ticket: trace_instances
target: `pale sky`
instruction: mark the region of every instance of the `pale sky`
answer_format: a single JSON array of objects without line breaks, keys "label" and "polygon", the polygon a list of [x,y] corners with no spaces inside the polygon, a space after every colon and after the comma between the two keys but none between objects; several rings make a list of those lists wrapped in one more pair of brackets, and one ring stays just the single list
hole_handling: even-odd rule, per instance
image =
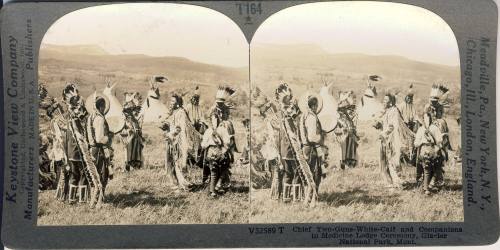
[{"label": "pale sky", "polygon": [[160,3],[117,4],[87,8],[70,13],[64,16],[51,26],[44,38],[43,43],[63,45],[80,45],[95,44],[100,46],[111,54],[144,54],[152,56],[179,56],[200,62],[233,67],[248,67],[248,43],[237,25],[223,14],[203,7],[188,5]]},{"label": "pale sky", "polygon": [[456,39],[450,27],[437,15],[427,10],[414,6],[402,4],[375,2],[325,2],[299,5],[281,11],[268,18],[259,28],[253,38],[252,43],[290,44],[315,44],[332,53],[362,53],[376,55],[400,55],[415,60],[455,66],[459,64],[459,53]]},{"label": "pale sky", "polygon": [[[43,43],[66,45],[97,44],[110,53],[115,54],[144,54],[152,56],[178,56],[201,62],[233,67],[248,67],[248,45],[243,34],[235,23],[221,13],[202,7],[181,4],[159,3],[139,4],[117,4],[88,8],[69,13],[53,24],[44,37]],[[298,5],[281,11],[268,18],[258,29],[251,43],[292,44],[316,44],[331,53],[362,53],[376,55],[399,55],[415,60],[456,66],[460,63],[456,40],[449,26],[439,17],[430,11],[409,5],[377,2],[327,2]]]}]

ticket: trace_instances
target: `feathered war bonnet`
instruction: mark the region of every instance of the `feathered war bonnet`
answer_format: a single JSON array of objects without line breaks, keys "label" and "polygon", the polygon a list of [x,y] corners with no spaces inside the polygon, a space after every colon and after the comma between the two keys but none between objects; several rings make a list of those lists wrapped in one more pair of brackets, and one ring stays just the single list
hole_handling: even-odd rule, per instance
[{"label": "feathered war bonnet", "polygon": [[77,84],[75,83],[68,82],[63,89],[62,94],[62,96],[64,101],[69,102],[71,98],[79,95],[79,92]]},{"label": "feathered war bonnet", "polygon": [[408,89],[407,92],[407,96],[412,97],[414,96],[414,93],[413,84],[410,84]]},{"label": "feathered war bonnet", "polygon": [[48,92],[46,88],[45,84],[40,82],[38,86],[39,99],[42,100],[43,100],[48,96]]},{"label": "feathered war bonnet", "polygon": [[65,87],[63,88],[62,95],[64,102],[66,102],[68,106],[68,110],[72,112],[72,115],[80,118],[84,117],[87,113],[88,111],[86,110],[85,103],[83,99],[79,94],[79,92],[78,87],[76,83],[67,83]]},{"label": "feathered war bonnet", "polygon": [[199,86],[196,86],[193,92],[193,95],[191,96],[199,98],[200,96],[200,92],[199,94],[200,89],[199,91]]},{"label": "feathered war bonnet", "polygon": [[436,101],[443,105],[447,103],[448,100],[447,100],[449,92],[449,89],[445,86],[441,84],[433,84],[433,85],[430,92],[430,100],[432,101]]},{"label": "feathered war bonnet", "polygon": [[275,91],[275,98],[279,103],[283,103],[285,100],[285,98],[288,98],[288,101],[291,101],[293,97],[292,91],[289,87],[287,83],[280,83],[278,87]]},{"label": "feathered war bonnet", "polygon": [[236,90],[228,86],[219,86],[216,93],[216,102],[223,103],[225,102],[236,93]]}]

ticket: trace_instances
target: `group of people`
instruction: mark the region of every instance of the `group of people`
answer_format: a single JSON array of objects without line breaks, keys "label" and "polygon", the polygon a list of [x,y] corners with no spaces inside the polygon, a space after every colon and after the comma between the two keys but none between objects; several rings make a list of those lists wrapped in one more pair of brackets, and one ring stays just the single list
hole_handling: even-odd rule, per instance
[{"label": "group of people", "polygon": [[166,141],[166,157],[165,161],[168,180],[174,186],[186,190],[192,189],[195,185],[186,175],[189,165],[195,165],[202,168],[202,184],[208,184],[211,198],[225,193],[230,186],[230,169],[235,161],[234,153],[237,152],[234,127],[229,111],[234,108],[228,101],[236,92],[233,88],[226,86],[220,86],[216,93],[215,103],[210,109],[206,120],[199,106],[200,96],[196,89],[190,100],[189,104],[185,107],[181,96],[177,94],[171,96],[171,107],[167,115],[161,118],[161,128],[164,132],[164,137]]},{"label": "group of people", "polygon": [[[48,128],[40,129],[42,140],[40,144],[40,183],[48,184],[43,188],[56,188],[56,199],[67,200],[71,203],[80,202],[90,202],[94,206],[102,203],[108,180],[113,179],[113,151],[112,144],[113,134],[109,129],[105,116],[109,108],[109,102],[103,94],[94,94],[93,110],[88,110],[76,84],[68,83],[62,91],[62,103],[49,96],[44,84],[39,84],[40,108],[46,110],[46,113],[40,112],[42,118],[48,119]],[[42,167],[49,165],[49,169]]]},{"label": "group of people", "polygon": [[[281,83],[275,91],[275,102],[269,101],[265,96],[263,100],[256,99],[254,103],[267,124],[267,138],[261,150],[272,172],[271,198],[285,202],[296,201],[312,202],[311,198],[307,193],[307,189],[315,189],[316,198],[325,169],[328,165],[328,154],[329,150],[325,144],[326,135],[331,132],[340,146],[341,156],[340,169],[355,167],[358,163],[358,142],[360,138],[357,132],[357,117],[360,109],[356,109],[355,99],[353,91],[340,92],[336,109],[330,116],[336,116],[334,129],[330,131],[322,130],[321,96],[314,94],[305,94],[305,106],[300,107],[300,101],[294,98],[291,88],[285,83]],[[389,93],[385,94],[379,111],[372,113],[370,121],[378,132],[378,140],[380,148],[379,168],[380,172],[388,187],[404,189],[409,187],[411,182],[402,177],[402,165],[415,166],[415,183],[427,196],[437,191],[444,185],[443,168],[448,159],[451,148],[448,125],[444,117],[444,110],[447,103],[448,88],[442,85],[433,85],[428,102],[419,114],[413,104],[414,93],[411,85],[402,105],[396,105],[396,95]],[[376,98],[376,90],[372,84],[361,98]],[[306,175],[312,175],[312,180],[308,179]],[[275,154],[268,153],[275,150]]]},{"label": "group of people", "polygon": [[[89,97],[86,105],[76,83],[67,83],[62,92],[62,103],[50,97],[44,85],[39,84],[40,108],[47,112],[40,112],[40,189],[56,189],[56,198],[72,203],[81,202],[101,203],[109,180],[113,179],[114,171],[113,160],[115,147],[113,138],[117,137],[126,150],[125,171],[142,168],[144,164],[144,140],[142,128],[145,106],[150,100],[143,102],[139,92],[126,93],[122,109],[123,122],[116,128],[110,129],[108,113],[111,103],[108,96],[96,92]],[[274,92],[274,102],[266,99],[253,102],[267,122],[267,133],[265,153],[273,155],[271,197],[285,202],[302,200],[308,204],[317,201],[319,189],[328,161],[329,150],[325,144],[326,134],[332,132],[339,143],[341,152],[340,169],[355,167],[358,163],[357,149],[360,138],[357,132],[357,111],[353,91],[340,92],[335,112],[326,115],[336,116],[334,129],[325,132],[320,111],[324,105],[321,96],[311,93],[301,102],[295,98],[290,87],[282,82]],[[165,144],[165,162],[167,181],[174,187],[190,191],[197,183],[208,185],[210,197],[216,197],[225,193],[230,186],[231,167],[235,162],[236,143],[235,131],[230,112],[234,107],[228,101],[236,92],[232,87],[220,86],[217,90],[214,103],[205,117],[200,107],[200,95],[197,88],[193,91],[188,104],[184,105],[184,95],[176,93],[171,95],[168,111],[158,117]],[[415,177],[417,185],[428,195],[442,187],[444,181],[443,168],[449,157],[448,152],[451,148],[448,125],[444,117],[444,110],[449,89],[441,85],[432,85],[429,101],[419,114],[413,104],[413,91],[408,92],[402,105],[396,105],[396,96],[387,92],[383,98],[382,110],[372,115],[375,129],[379,130],[380,157],[379,164],[382,176],[390,188],[405,188],[410,183],[401,176],[403,164],[416,166]],[[202,179],[198,181],[187,175],[193,165],[202,169]],[[361,101],[376,97],[376,89],[372,86],[364,94]],[[243,122],[250,142],[250,119],[245,119]],[[248,161],[250,157],[250,144],[241,155]],[[159,93],[157,84],[151,84],[152,92]],[[164,80],[155,78],[158,83]]]},{"label": "group of people", "polygon": [[266,151],[276,150],[276,154],[273,155],[274,161],[272,171],[271,195],[272,199],[288,202],[294,200],[302,200],[313,203],[316,201],[319,188],[323,174],[322,171],[329,150],[324,146],[325,135],[323,132],[321,124],[318,118],[318,113],[320,106],[320,100],[318,96],[314,95],[308,96],[306,103],[306,108],[301,110],[297,99],[295,99],[291,88],[285,83],[281,83],[275,91],[275,96],[276,104],[270,101],[265,96],[263,100],[254,102],[259,109],[260,113],[267,121],[268,138],[265,143],[272,146],[266,147]]},{"label": "group of people", "polygon": [[[50,96],[44,84],[39,85],[40,108],[46,112],[40,112],[40,189],[56,189],[56,199],[67,201],[72,204],[89,202],[91,206],[99,206],[103,202],[107,185],[114,175],[113,159],[117,141],[121,142],[126,152],[124,167],[125,172],[143,167],[145,161],[143,153],[145,141],[142,129],[145,103],[138,92],[126,93],[119,121],[107,115],[111,105],[110,98],[104,94],[95,92],[88,99],[84,100],[76,83],[67,83],[62,92],[62,102]],[[192,166],[197,166],[203,169],[202,185],[209,185],[209,194],[213,197],[223,194],[230,186],[230,169],[234,161],[236,148],[234,127],[230,118],[230,111],[233,107],[227,101],[236,91],[230,87],[224,86],[217,89],[215,105],[210,110],[207,122],[199,106],[200,96],[196,87],[188,105],[184,106],[183,95],[172,93],[168,112],[158,117],[165,144],[165,163],[168,180],[173,187],[189,190],[194,186],[193,180],[186,176]],[[152,88],[158,89],[158,84],[151,84]]]},{"label": "group of people", "polygon": [[401,178],[401,171],[402,163],[416,167],[415,176],[416,186],[421,188],[426,195],[430,195],[443,187],[444,183],[444,167],[449,158],[449,152],[452,148],[450,141],[448,124],[444,117],[444,110],[447,103],[448,88],[442,85],[432,85],[429,100],[419,115],[413,104],[413,93],[408,93],[405,98],[405,102],[401,108],[396,107],[396,97],[391,94],[385,94],[383,101],[384,111],[380,119],[374,126],[381,131],[379,138],[380,142],[380,169],[385,180],[394,188],[406,188],[410,182]]}]

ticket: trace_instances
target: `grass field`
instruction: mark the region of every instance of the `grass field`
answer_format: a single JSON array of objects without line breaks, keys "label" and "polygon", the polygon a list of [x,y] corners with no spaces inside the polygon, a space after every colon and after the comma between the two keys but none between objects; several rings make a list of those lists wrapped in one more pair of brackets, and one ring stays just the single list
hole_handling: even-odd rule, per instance
[{"label": "grass field", "polygon": [[[153,126],[145,126],[144,132],[148,137],[144,151],[146,168],[125,173],[118,170],[115,174],[114,179],[109,182],[106,193],[105,204],[98,210],[90,209],[87,203],[72,205],[55,200],[54,196],[55,190],[39,192],[38,215],[38,225],[105,225],[128,224],[194,224],[247,223],[249,207],[249,180],[247,167],[233,166],[231,181],[232,187],[225,195],[214,199],[208,196],[208,189],[199,189],[193,192],[181,191],[173,189],[166,183],[163,155],[163,144],[159,133],[159,129]],[[124,165],[125,154],[123,146],[115,143],[115,156],[114,161],[116,169]],[[201,182],[201,168],[192,168],[188,178],[196,182]]]},{"label": "grass field", "polygon": [[[322,181],[319,191],[319,202],[315,208],[309,208],[302,203],[295,203],[285,204],[270,199],[270,188],[251,189],[251,208],[250,223],[303,223],[320,222],[324,223],[333,222],[427,222],[450,221],[464,221],[463,210],[462,171],[460,163],[454,167],[449,166],[445,167],[445,188],[440,192],[431,196],[426,196],[416,189],[402,190],[396,190],[387,188],[379,172],[378,165],[379,149],[377,140],[378,132],[372,127],[370,122],[358,122],[358,128],[360,139],[358,149],[358,168],[339,170],[340,151],[339,144],[328,134],[325,141],[329,148],[329,158],[326,176]],[[458,124],[449,119],[450,139],[454,148],[460,144],[460,136]],[[403,171],[403,178],[411,183],[415,182],[415,167],[404,166]],[[452,158],[455,152],[450,152]],[[271,185],[261,185],[267,188]]]},{"label": "grass field", "polygon": [[[251,190],[251,210],[250,223],[308,223],[317,222],[321,223],[336,222],[426,222],[463,221],[463,199],[461,179],[461,165],[454,168],[446,168],[446,186],[441,192],[430,196],[426,196],[416,189],[402,190],[388,189],[380,177],[377,166],[361,167],[352,169],[329,171],[326,178],[322,180],[319,192],[319,201],[316,207],[308,208],[302,202],[286,204],[270,199],[270,189]],[[406,167],[403,174],[413,182],[415,168]]]}]

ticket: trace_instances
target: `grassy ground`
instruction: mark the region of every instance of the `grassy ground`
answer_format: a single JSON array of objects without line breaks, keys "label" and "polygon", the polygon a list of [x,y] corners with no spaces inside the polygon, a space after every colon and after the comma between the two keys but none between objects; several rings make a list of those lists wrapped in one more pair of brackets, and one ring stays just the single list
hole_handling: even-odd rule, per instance
[{"label": "grassy ground", "polygon": [[140,224],[165,224],[246,223],[248,216],[248,181],[244,169],[234,169],[232,181],[233,186],[229,192],[217,199],[209,198],[207,190],[199,190],[195,192],[186,192],[173,190],[165,184],[164,169],[146,169],[125,173],[119,173],[109,184],[105,202],[102,208],[98,211],[89,208],[87,204],[70,205],[54,199],[54,191],[47,191],[39,193],[38,225],[89,225]]},{"label": "grassy ground", "polygon": [[[105,203],[102,208],[98,211],[89,208],[87,204],[70,205],[54,199],[54,191],[39,192],[38,225],[99,225],[134,224],[190,224],[247,223],[248,219],[249,198],[248,194],[249,188],[248,168],[237,166],[232,167],[231,188],[225,195],[215,199],[209,198],[207,189],[200,189],[193,192],[188,192],[175,190],[167,185],[165,177],[165,170],[163,166],[163,145],[158,129],[153,126],[144,126],[144,132],[149,135],[144,149],[145,163],[146,168],[126,173],[116,171],[114,179],[109,182],[106,193]],[[115,146],[115,168],[122,167],[125,157],[123,146],[118,143]],[[201,182],[201,169],[193,168],[188,176],[189,180]]]},{"label": "grassy ground", "polygon": [[[105,205],[98,212],[89,208],[86,204],[72,205],[55,200],[53,191],[44,191],[39,194],[38,225],[97,225],[136,224],[249,223],[336,222],[412,222],[463,221],[463,203],[461,166],[452,167],[447,166],[445,170],[446,186],[440,193],[428,197],[415,190],[390,190],[386,188],[378,172],[377,164],[378,150],[376,139],[377,134],[369,123],[358,123],[361,138],[359,148],[359,165],[356,169],[336,170],[340,154],[339,148],[332,137],[326,137],[330,151],[328,172],[320,187],[319,202],[316,208],[307,208],[301,203],[284,204],[270,200],[269,189],[251,190],[249,198],[249,168],[233,166],[232,189],[225,195],[215,200],[208,197],[208,191],[203,189],[192,192],[176,191],[166,184],[163,163],[164,146],[159,129],[153,125],[146,125],[143,130],[146,137],[146,143],[144,151],[145,161],[145,168],[127,173],[117,171],[108,186]],[[117,169],[123,166],[125,155],[124,147],[116,139],[114,164]],[[451,132],[452,143],[455,147],[460,143],[457,125],[450,120],[449,124]],[[235,122],[238,148],[242,150],[244,141],[240,122]],[[201,169],[192,169],[189,178],[195,181],[201,181]],[[413,181],[415,168],[405,167],[404,174],[406,179]]]},{"label": "grassy ground", "polygon": [[[329,167],[319,189],[319,204],[314,208],[308,208],[301,203],[284,204],[270,199],[270,189],[251,189],[251,208],[250,223],[303,223],[320,222],[324,223],[333,222],[427,222],[450,221],[463,221],[463,205],[462,174],[461,165],[445,167],[445,188],[440,192],[431,196],[426,196],[416,189],[404,190],[396,190],[385,188],[386,184],[379,173],[378,165],[379,149],[376,139],[378,134],[369,122],[359,122],[358,126],[361,138],[359,143],[358,152],[359,165],[355,168],[342,171],[338,169],[340,154],[339,146],[329,134],[326,140],[330,150],[329,161]],[[452,144],[455,148],[460,142],[457,124],[450,120],[448,122],[451,132]],[[403,171],[404,179],[414,183],[415,177],[415,168],[404,166]]]},{"label": "grassy ground", "polygon": [[[426,196],[416,189],[410,190],[397,190],[385,188],[377,167],[369,167],[330,171],[322,182],[320,188],[318,205],[314,208],[307,208],[301,203],[284,204],[277,201],[270,200],[270,189],[251,190],[251,213],[250,222],[255,223],[302,223],[321,222],[325,223],[332,222],[427,222],[450,221],[463,221],[463,199],[461,179],[461,166],[446,168],[446,187],[439,193],[430,196]],[[415,169],[409,167],[404,169],[405,178],[413,178]]]}]

